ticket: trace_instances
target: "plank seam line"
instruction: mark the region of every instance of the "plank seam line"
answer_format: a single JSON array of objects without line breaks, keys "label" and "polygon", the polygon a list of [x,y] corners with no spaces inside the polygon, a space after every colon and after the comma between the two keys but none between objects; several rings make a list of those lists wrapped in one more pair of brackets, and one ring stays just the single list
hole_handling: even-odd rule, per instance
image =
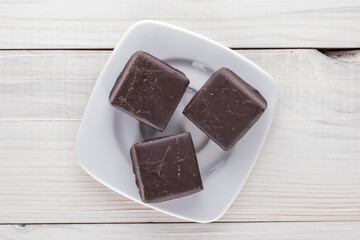
[{"label": "plank seam line", "polygon": [[[235,50],[288,50],[294,50],[298,49],[307,50],[317,50],[321,52],[324,51],[349,51],[360,50],[360,45],[359,47],[353,48],[322,48],[300,47],[280,47],[272,48],[266,47],[262,48],[260,47],[250,48],[234,47],[229,47],[230,49]],[[3,48],[0,48],[0,51],[111,51],[115,48],[11,48],[7,49]]]},{"label": "plank seam line", "polygon": [[[123,225],[148,224],[154,224],[152,225],[161,224],[196,224],[198,223],[190,222],[74,222],[72,223],[61,222],[57,223],[0,223],[0,226],[11,225],[21,225],[25,226],[36,225],[91,225],[95,224],[108,225],[115,225],[119,224]],[[210,223],[211,224],[229,224],[233,223],[254,224],[273,223],[277,224],[286,223],[360,223],[360,221],[353,221],[349,220],[349,221],[344,220],[342,221],[218,221]]]},{"label": "plank seam line", "polygon": [[[332,121],[360,121],[360,117],[358,118],[275,118],[274,117],[273,122],[300,122],[309,122],[311,121],[324,122],[324,123]],[[25,119],[0,119],[0,123],[3,122],[46,122],[79,122],[82,120],[81,118],[77,119],[29,119],[23,118]]]}]

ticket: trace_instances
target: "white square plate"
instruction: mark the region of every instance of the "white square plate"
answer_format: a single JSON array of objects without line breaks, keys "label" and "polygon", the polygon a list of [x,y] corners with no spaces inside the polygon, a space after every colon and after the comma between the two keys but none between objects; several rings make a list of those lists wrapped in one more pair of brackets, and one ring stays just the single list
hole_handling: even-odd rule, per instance
[{"label": "white square plate", "polygon": [[[200,222],[211,222],[221,217],[229,207],[243,186],[258,156],[270,127],[274,112],[277,99],[277,91],[273,78],[253,63],[237,53],[209,39],[183,29],[164,23],[153,21],[141,21],[132,26],[125,34],[112,53],[100,75],[93,90],[82,120],[76,142],[75,150],[78,163],[92,176],[104,185],[125,196],[144,205],[168,214],[191,221]],[[226,67],[230,69],[259,91],[267,101],[268,105],[263,115],[241,140],[230,151],[225,152],[208,138],[181,114],[182,111],[193,95],[206,81],[212,73],[222,67]],[[164,132],[160,133],[140,123],[136,120],[111,106],[109,102],[109,94],[118,76],[133,53],[140,50],[147,52],[166,62],[185,73],[190,80],[190,85]],[[141,201],[136,184],[129,152],[132,144],[144,139],[177,133],[184,131],[191,132],[195,146],[204,187],[204,190],[189,196],[160,203],[145,204]]]}]

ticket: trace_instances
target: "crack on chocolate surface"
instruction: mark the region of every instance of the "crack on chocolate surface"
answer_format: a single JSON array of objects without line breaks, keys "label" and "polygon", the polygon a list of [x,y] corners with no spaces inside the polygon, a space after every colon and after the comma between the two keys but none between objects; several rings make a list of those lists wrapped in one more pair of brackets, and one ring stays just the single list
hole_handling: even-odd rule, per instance
[{"label": "crack on chocolate surface", "polygon": [[183,73],[149,54],[144,52],[139,51],[134,53],[118,77],[110,94],[110,103],[115,107],[135,118],[141,122],[150,126],[160,131],[164,130],[181,99],[181,98],[190,82]]},{"label": "crack on chocolate surface", "polygon": [[176,138],[177,148],[177,153],[179,157],[180,155],[180,149],[179,142],[179,138]]},{"label": "crack on chocolate surface", "polygon": [[[165,164],[164,163],[167,156],[169,152],[173,146],[174,142],[171,142],[165,151],[165,152],[162,158],[159,160],[155,162],[147,162],[146,160],[146,165],[148,165],[148,167],[145,167],[144,171],[145,170],[149,172],[156,172],[159,177],[161,175],[161,171]],[[175,161],[172,162],[175,163],[179,163],[184,161],[187,159],[181,158],[180,159],[181,154],[180,153],[180,149],[179,138],[176,138],[177,152],[177,156]],[[156,165],[155,169],[151,169],[153,165]]]},{"label": "crack on chocolate surface", "polygon": [[266,101],[259,92],[230,70],[225,68],[222,68],[212,75],[202,88],[198,91],[190,102],[185,108],[183,113],[215,142],[226,151],[230,149],[254,124],[265,110],[267,105]]},{"label": "crack on chocolate surface", "polygon": [[162,72],[174,73],[175,72],[164,70],[159,70],[145,69],[146,72],[155,73],[153,72],[157,73]]},{"label": "crack on chocolate surface", "polygon": [[130,107],[131,111],[132,112],[136,112],[134,108],[132,106],[128,101],[125,101],[125,105],[126,104]]},{"label": "crack on chocolate surface", "polygon": [[226,112],[233,115],[237,116],[242,117],[246,116],[246,113],[238,113],[234,112],[229,109],[228,108]]},{"label": "crack on chocolate surface", "polygon": [[128,98],[128,97],[133,89],[136,81],[137,73],[139,69],[133,66],[131,68],[131,72],[134,72],[134,77],[130,84],[130,86],[128,90],[126,95],[124,96],[121,95],[116,99],[121,102],[119,103],[122,104],[124,103],[130,108],[131,112],[137,112],[131,104],[129,103]]},{"label": "crack on chocolate surface", "polygon": [[223,93],[224,91],[228,89],[228,88],[225,87],[228,85],[229,81],[227,78],[225,80],[220,87],[220,88],[215,94],[214,92],[214,97],[218,95],[219,93]]},{"label": "crack on chocolate surface", "polygon": [[190,133],[183,133],[175,135],[164,137],[137,143],[133,145],[132,152],[137,151],[137,154],[131,154],[133,161],[139,171],[135,171],[136,176],[143,182],[143,187],[139,188],[141,198],[145,202],[160,202],[186,196],[197,192],[203,189],[201,178],[195,152]]},{"label": "crack on chocolate surface", "polygon": [[[165,152],[163,156],[160,160],[153,162],[145,161],[145,163],[146,167],[144,169],[145,171],[150,172],[156,172],[159,177],[161,175],[161,171],[164,165],[164,162],[168,153],[171,149],[173,143],[170,143]],[[156,165],[154,170],[153,166]],[[142,165],[144,164],[139,164]]]},{"label": "crack on chocolate surface", "polygon": [[139,110],[135,113],[138,113],[143,114],[150,115],[150,111],[149,110],[143,111]]},{"label": "crack on chocolate surface", "polygon": [[184,161],[187,159],[182,158],[178,158],[174,161],[172,162],[175,163],[179,163]]},{"label": "crack on chocolate surface", "polygon": [[143,89],[142,90],[142,91],[146,91],[152,88],[153,88],[153,91],[155,87],[159,89],[160,90],[161,90],[157,84],[158,82],[157,78],[154,79],[156,80],[152,83],[151,84],[151,85]]},{"label": "crack on chocolate surface", "polygon": [[170,149],[171,149],[172,143],[170,143],[165,152],[161,160],[159,166],[158,164],[157,173],[159,177],[161,173],[161,171],[164,165],[164,161]]},{"label": "crack on chocolate surface", "polygon": [[246,101],[245,99],[245,103],[247,103],[254,104],[254,103],[251,99],[247,99]]},{"label": "crack on chocolate surface", "polygon": [[136,81],[137,77],[137,73],[139,69],[140,68],[134,67],[135,68],[134,73],[134,77],[131,83],[130,84],[130,88],[129,88],[127,93],[125,97],[125,99],[127,99],[130,93],[134,88],[134,85]]}]

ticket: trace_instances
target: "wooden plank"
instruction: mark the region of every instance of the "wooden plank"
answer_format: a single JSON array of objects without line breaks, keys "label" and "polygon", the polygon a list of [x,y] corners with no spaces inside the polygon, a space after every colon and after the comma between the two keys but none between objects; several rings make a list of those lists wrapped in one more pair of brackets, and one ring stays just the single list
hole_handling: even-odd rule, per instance
[{"label": "wooden plank", "polygon": [[279,0],[275,1],[257,0],[249,0],[237,1],[233,0],[217,1],[173,1],[157,0],[149,2],[126,0],[121,1],[111,0],[72,1],[56,0],[39,1],[27,0],[2,0],[0,4],[0,49],[61,48],[113,48],[129,26],[138,21],[144,19],[162,20],[202,34],[230,47],[250,48],[360,48],[360,3],[356,0],[324,0],[312,1],[310,5],[300,1],[293,1]]},{"label": "wooden plank", "polygon": [[[84,110],[94,84],[105,62],[111,51],[0,51],[0,93],[2,100],[5,104],[0,104],[0,119],[81,119]],[[279,98],[275,119],[360,119],[360,62],[349,62],[339,61],[334,58],[329,57],[315,50],[243,50],[238,52],[249,58],[272,75],[278,84]],[[351,51],[352,56],[356,56],[360,51]]]},{"label": "wooden plank", "polygon": [[[226,214],[220,221],[360,221],[360,149],[360,120],[275,120],[256,165],[242,191]],[[0,223],[64,223],[101,222],[156,222],[179,221],[178,219],[156,212],[125,198],[101,185],[85,173],[75,162],[73,147],[79,121],[23,121],[11,121],[1,120],[0,125]]]},{"label": "wooden plank", "polygon": [[359,63],[360,61],[360,51],[358,50],[341,51],[327,50],[323,52],[323,53],[328,56],[341,61],[352,63]]},{"label": "wooden plank", "polygon": [[149,240],[154,239],[190,239],[203,240],[214,239],[241,239],[245,240],[260,239],[269,240],[316,239],[321,240],[350,239],[360,239],[360,222],[333,222],[329,223],[313,222],[308,222],[304,223],[298,222],[287,223],[281,222],[271,222],[269,223],[227,223],[199,224],[94,224],[73,224],[51,225],[27,225],[23,226],[13,225],[4,225],[0,226],[0,239],[13,239],[34,240],[51,239],[55,240],[60,239],[94,240],[101,239],[145,239]]},{"label": "wooden plank", "polygon": [[51,119],[64,119],[81,118],[92,89],[95,82],[105,62],[109,55],[109,52],[88,51],[16,51],[0,51],[0,58],[0,94],[2,98],[7,104],[1,104],[0,109],[0,119],[42,119],[46,118]]},{"label": "wooden plank", "polygon": [[[258,64],[275,77],[279,87],[279,102],[274,124],[255,169],[241,194],[221,221],[360,221],[359,165],[359,118],[360,114],[359,87],[359,63],[349,63],[330,58],[314,50],[253,50],[240,52]],[[73,149],[74,141],[81,116],[96,78],[108,56],[110,51],[1,51],[0,56],[0,94],[4,103],[0,105],[0,223],[37,222],[92,222],[179,221],[174,218],[163,215],[124,198],[102,186],[84,173],[75,163]]]}]

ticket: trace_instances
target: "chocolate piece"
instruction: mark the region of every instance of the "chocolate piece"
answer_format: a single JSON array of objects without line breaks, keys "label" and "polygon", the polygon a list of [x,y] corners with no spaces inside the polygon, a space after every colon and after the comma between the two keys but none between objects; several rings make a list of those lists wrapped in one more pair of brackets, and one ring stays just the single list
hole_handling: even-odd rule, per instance
[{"label": "chocolate piece", "polygon": [[110,94],[110,103],[117,108],[132,116],[142,122],[160,131],[163,131],[180,101],[189,83],[189,81],[183,73],[149,54],[144,52],[138,51],[132,56],[119,76]]},{"label": "chocolate piece", "polygon": [[222,68],[214,73],[198,92],[194,96],[184,110],[183,114],[189,119],[216,143],[226,151],[231,149],[236,142],[245,135],[248,130],[253,126],[263,113],[267,106],[267,102],[258,91],[244,81],[238,76],[230,70],[226,68]]},{"label": "chocolate piece", "polygon": [[130,151],[133,164],[133,169],[136,176],[136,182],[143,202],[159,202],[189,195],[202,190],[203,188],[197,160],[193,144],[190,133],[185,133],[144,141],[134,144]]}]

